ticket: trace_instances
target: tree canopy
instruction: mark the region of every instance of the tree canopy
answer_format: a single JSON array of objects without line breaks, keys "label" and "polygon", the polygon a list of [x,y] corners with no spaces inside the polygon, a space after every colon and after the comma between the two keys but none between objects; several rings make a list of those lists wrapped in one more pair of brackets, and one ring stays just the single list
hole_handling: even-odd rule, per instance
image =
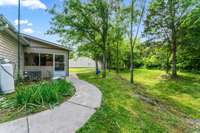
[{"label": "tree canopy", "polygon": [[[113,0],[109,1],[105,0],[89,0],[85,1],[77,0],[64,0],[62,8],[55,6],[49,11],[53,17],[51,21],[51,27],[48,33],[51,34],[58,34],[61,38],[61,42],[65,43],[69,42],[73,44],[77,47],[77,52],[81,55],[89,56],[97,62],[101,62],[103,71],[103,77],[106,77],[106,69],[113,69],[117,72],[123,69],[130,69],[131,76],[130,81],[133,82],[133,66],[137,67],[141,67],[165,69],[167,73],[171,73],[172,77],[177,78],[177,70],[199,70],[200,62],[200,21],[199,17],[200,11],[200,2],[197,0],[152,0],[148,4],[146,0],[131,0],[129,4],[122,0]],[[141,31],[144,26],[144,33],[139,33]]]}]

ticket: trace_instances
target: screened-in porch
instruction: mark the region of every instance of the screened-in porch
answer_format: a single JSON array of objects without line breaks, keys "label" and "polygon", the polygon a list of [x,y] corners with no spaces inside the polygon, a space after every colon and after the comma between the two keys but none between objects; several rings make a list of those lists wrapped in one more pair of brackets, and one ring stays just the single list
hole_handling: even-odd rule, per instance
[{"label": "screened-in porch", "polygon": [[60,54],[52,53],[54,54],[44,53],[24,53],[24,68],[25,76],[32,74],[35,74],[35,78],[50,78],[58,76],[66,76],[66,60],[67,62],[66,56],[67,55],[58,53]]}]

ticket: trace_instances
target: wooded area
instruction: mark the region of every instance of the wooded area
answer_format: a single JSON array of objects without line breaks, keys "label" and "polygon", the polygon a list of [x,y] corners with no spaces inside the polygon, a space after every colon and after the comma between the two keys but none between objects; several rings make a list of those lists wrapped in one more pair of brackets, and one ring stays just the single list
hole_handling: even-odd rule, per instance
[{"label": "wooded area", "polygon": [[130,69],[130,82],[133,83],[134,76],[133,72],[135,67],[141,67],[162,69],[166,70],[166,73],[171,75],[172,78],[177,78],[177,71],[179,70],[199,72],[200,68],[200,20],[199,16],[200,12],[200,2],[197,0],[134,0],[129,1],[123,0],[89,0],[85,1],[77,0],[66,0],[60,9],[58,5],[48,11],[52,14],[51,29],[47,32],[50,34],[58,34],[61,38],[61,42],[64,44],[69,42],[77,47],[80,55],[88,56],[92,58],[96,61],[101,61],[103,70],[102,74],[105,79],[106,75],[106,70],[114,69],[117,73],[118,71]]}]

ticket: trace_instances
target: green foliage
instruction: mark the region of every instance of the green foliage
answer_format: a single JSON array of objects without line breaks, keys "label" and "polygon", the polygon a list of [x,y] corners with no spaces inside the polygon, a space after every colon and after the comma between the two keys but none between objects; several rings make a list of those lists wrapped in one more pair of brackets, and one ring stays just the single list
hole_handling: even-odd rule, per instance
[{"label": "green foliage", "polygon": [[179,69],[188,70],[199,71],[200,69],[200,37],[199,39],[200,33],[200,21],[199,17],[200,11],[200,4],[190,12],[185,18],[180,28],[180,36],[179,43],[181,44],[178,48],[178,54],[177,52],[178,58],[177,56],[178,63],[177,65]]},{"label": "green foliage", "polygon": [[[199,29],[200,25],[199,16],[198,18],[200,11],[200,5],[198,2],[195,4],[192,2],[194,1],[182,1],[185,6],[184,2],[186,2],[187,7],[189,3],[189,5],[193,7],[192,10],[186,11],[180,21],[180,23],[177,27],[177,54],[176,52],[177,58],[177,68],[180,70],[199,71],[200,61],[200,50],[199,39],[200,33]],[[157,12],[165,9],[161,9],[157,7],[159,4],[160,8],[163,3],[160,1],[155,1],[150,4],[149,10],[149,14],[147,17],[145,28],[145,33],[147,33],[153,41],[159,41],[155,43],[148,43],[151,45],[145,45],[144,58],[144,65],[148,67],[166,68],[171,66],[172,56],[171,58],[171,53],[169,47],[170,40],[169,36],[166,36],[167,34],[170,35],[168,32],[166,35],[166,30],[163,29],[167,27],[162,26],[168,21],[164,21],[162,16],[162,14]],[[155,22],[151,22],[155,16],[159,17],[160,23],[159,21]],[[159,37],[157,39],[153,38],[155,37]],[[191,2],[194,4],[191,5]]]},{"label": "green foliage", "polygon": [[158,45],[152,44],[154,45],[146,46],[144,45],[143,55],[144,65],[147,68],[153,68],[166,69],[167,65],[171,63],[169,62],[170,58],[170,54],[168,49],[169,49],[167,45]]},{"label": "green foliage", "polygon": [[[117,44],[113,44],[109,46],[112,47],[112,51],[111,49],[109,53],[110,54],[109,56],[110,58],[109,67],[116,70],[117,68],[117,59],[119,62],[119,69],[123,70],[124,69],[129,69],[130,67],[130,45],[128,41],[124,40],[123,39],[120,43],[118,49],[119,47],[118,58],[117,57],[117,47],[114,46]],[[139,39],[138,39],[135,45],[135,48],[133,52],[134,57],[133,61],[136,68],[137,67],[143,66],[143,59],[142,55],[143,51],[143,48],[141,44]]]},{"label": "green foliage", "polygon": [[87,44],[79,46],[77,50],[78,54],[79,57],[83,56],[91,58],[95,60],[101,61],[102,59],[102,53],[100,49],[99,50],[98,46],[89,44]]},{"label": "green foliage", "polygon": [[[130,69],[133,60],[134,67],[141,67],[165,69],[168,74],[170,68],[173,68],[171,73],[176,74],[176,67],[180,70],[193,70],[198,71],[200,68],[200,44],[199,46],[200,26],[199,16],[200,10],[200,3],[196,0],[154,0],[149,2],[149,5],[145,15],[146,15],[144,23],[144,36],[147,43],[141,43],[140,38],[136,39],[136,44],[132,48],[129,46],[131,33],[137,32],[137,26],[141,13],[141,9],[144,5],[144,0],[133,0],[133,8],[131,4],[124,4],[124,1],[119,0],[113,1],[97,1],[91,0],[87,1],[75,0],[67,0],[63,2],[61,9],[57,5],[49,11],[52,15],[51,27],[48,33],[51,34],[58,34],[61,38],[61,42],[69,42],[76,45],[78,54],[80,56],[86,56],[100,62],[103,68],[103,73],[105,74],[106,68],[118,70],[121,69]],[[132,22],[133,31],[130,32]],[[135,12],[131,16],[131,11]],[[72,54],[70,57],[74,57]]]},{"label": "green foliage", "polygon": [[[184,20],[185,16],[187,16],[190,12],[191,8],[194,8],[200,3],[196,1],[198,0],[166,0],[168,1],[162,0],[153,0],[155,1],[151,1],[148,9],[147,16],[147,17],[145,21],[145,31],[144,31],[149,40],[156,42],[167,42],[172,43],[173,38],[172,37],[172,27],[174,24],[176,32],[177,32],[180,30],[179,28]],[[173,15],[171,15],[171,8],[175,9],[172,12]],[[179,37],[177,33],[176,37]]]},{"label": "green foliage", "polygon": [[4,122],[22,117],[27,115],[45,110],[53,107],[58,104],[59,104],[74,94],[74,88],[71,84],[71,83],[67,82],[64,80],[56,80],[54,81],[44,81],[27,85],[28,84],[18,84],[16,92],[11,94],[5,95],[3,95],[3,100],[0,95],[0,116],[1,114],[0,123]]},{"label": "green foliage", "polygon": [[73,89],[72,85],[68,83],[64,80],[57,80],[59,81],[54,81],[50,82],[46,81],[36,84],[27,86],[22,86],[17,90],[16,95],[16,106],[19,107],[24,107],[28,109],[34,108],[37,106],[47,106],[54,105],[59,103],[67,96],[69,96],[73,94]]},{"label": "green foliage", "polygon": [[199,5],[199,1],[195,0],[166,0],[168,1],[162,0],[155,0],[150,3],[147,15],[145,22],[145,27],[144,31],[146,36],[152,42],[161,43],[165,44],[166,42],[170,47],[171,45],[172,55],[172,76],[176,78],[177,52],[177,45],[181,45],[180,40],[181,36],[180,35],[181,30],[185,30],[186,29],[182,29],[182,24],[189,13],[190,15],[191,9],[195,8]]},{"label": "green foliage", "polygon": [[117,0],[113,1],[107,1],[103,0],[99,1],[92,1],[94,0],[88,1],[73,0],[63,1],[63,7],[61,10],[57,8],[58,9],[54,8],[53,9],[49,11],[53,16],[52,20],[51,22],[52,26],[48,33],[51,34],[57,34],[61,37],[61,41],[65,41],[69,40],[75,44],[81,43],[83,45],[89,45],[90,51],[94,51],[96,52],[92,52],[92,56],[95,58],[102,56],[103,72],[103,77],[106,77],[106,64],[107,56],[109,41],[108,42],[109,34],[110,30],[112,26],[111,19],[113,15],[115,12],[115,5],[116,3],[121,1]]}]

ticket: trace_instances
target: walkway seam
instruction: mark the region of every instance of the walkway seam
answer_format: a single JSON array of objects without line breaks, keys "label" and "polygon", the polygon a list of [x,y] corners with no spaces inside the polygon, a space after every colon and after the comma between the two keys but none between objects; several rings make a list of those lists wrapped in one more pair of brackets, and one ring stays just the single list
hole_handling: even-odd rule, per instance
[{"label": "walkway seam", "polygon": [[26,117],[27,127],[27,133],[30,133],[30,130],[28,117]]},{"label": "walkway seam", "polygon": [[89,109],[92,109],[96,110],[97,108],[92,107],[85,105],[81,104],[71,101],[66,101],[69,103],[81,106]]}]

